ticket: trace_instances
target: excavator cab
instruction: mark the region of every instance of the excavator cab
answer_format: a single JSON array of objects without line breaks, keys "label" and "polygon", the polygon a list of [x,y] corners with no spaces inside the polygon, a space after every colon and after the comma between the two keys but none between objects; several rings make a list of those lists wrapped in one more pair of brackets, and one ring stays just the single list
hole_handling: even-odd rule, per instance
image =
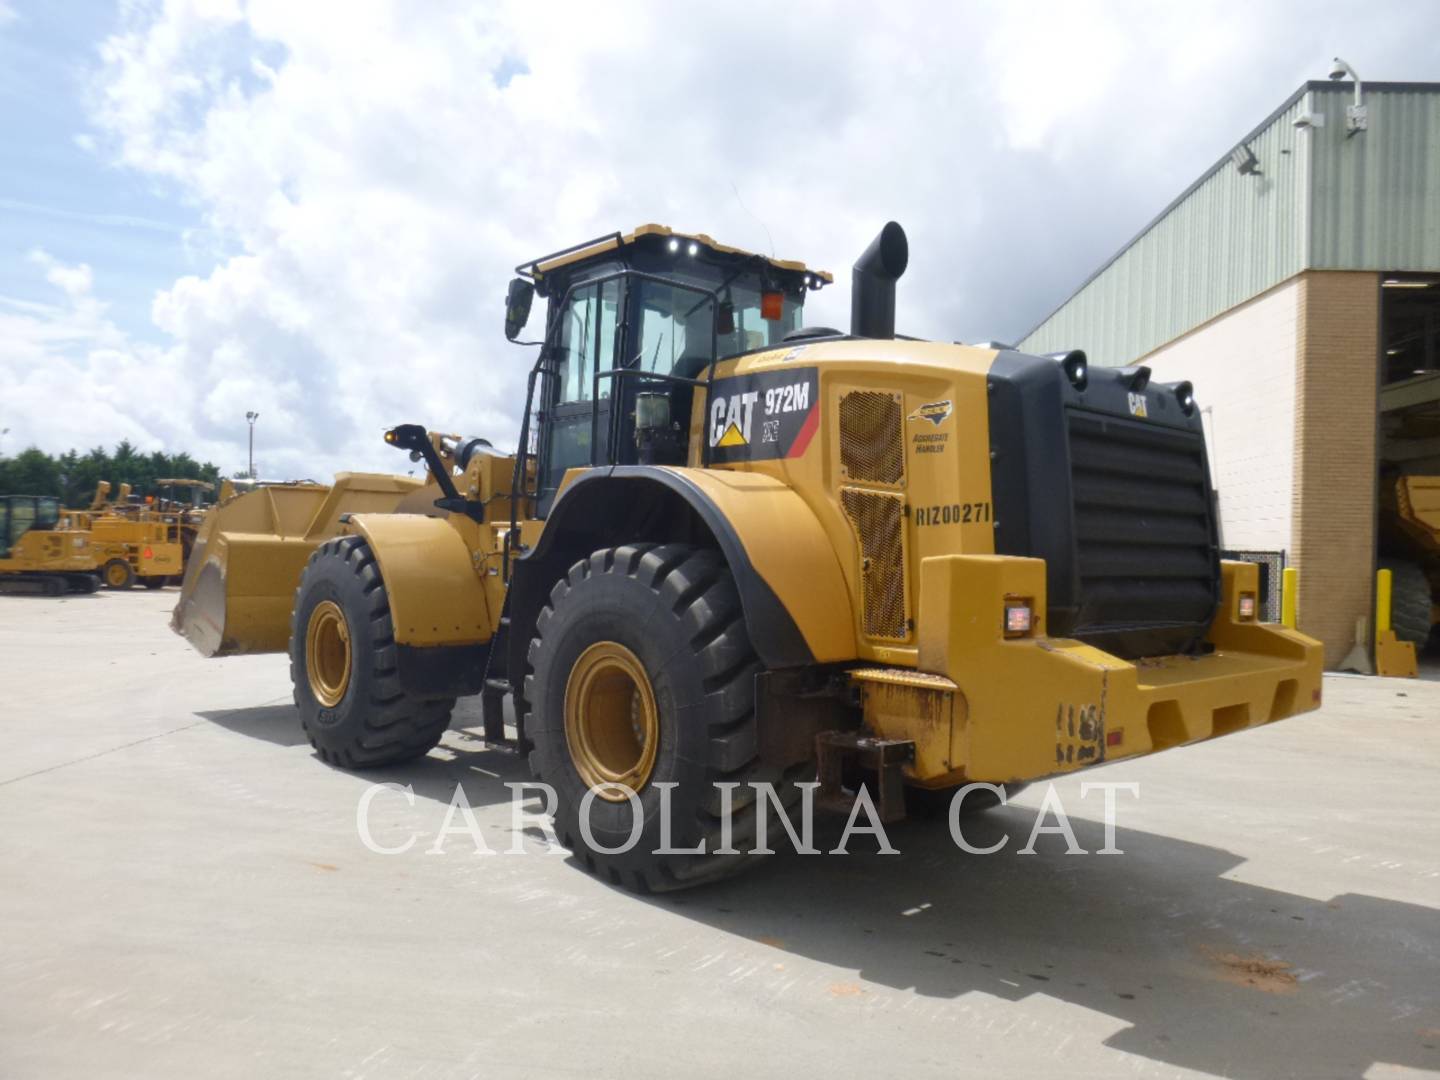
[{"label": "excavator cab", "polygon": [[518,476],[530,455],[538,460],[534,511],[543,519],[570,469],[613,465],[685,463],[688,459],[694,389],[703,385],[717,361],[776,346],[801,329],[805,295],[829,284],[833,278],[796,262],[771,259],[721,245],[702,234],[681,234],[659,225],[645,225],[626,235],[615,233],[522,264],[507,296],[506,337],[518,337],[534,293],[548,300],[545,336],[531,376]]},{"label": "excavator cab", "polygon": [[0,497],[0,593],[34,593],[60,595],[66,592],[93,592],[98,584],[88,532],[74,528],[63,518],[59,499],[47,496],[14,495]]},{"label": "excavator cab", "polygon": [[48,530],[55,528],[60,518],[59,500],[54,497],[13,495],[0,497],[0,558],[7,558],[27,531],[33,530]]}]

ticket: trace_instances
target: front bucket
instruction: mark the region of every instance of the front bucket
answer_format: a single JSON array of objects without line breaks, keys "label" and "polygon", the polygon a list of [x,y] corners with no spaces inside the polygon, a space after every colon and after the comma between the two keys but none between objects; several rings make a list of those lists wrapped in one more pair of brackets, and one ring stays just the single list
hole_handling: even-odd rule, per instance
[{"label": "front bucket", "polygon": [[419,480],[384,474],[341,473],[331,486],[308,483],[263,486],[232,498],[210,510],[198,532],[186,567],[180,596],[170,626],[205,657],[284,651],[288,646],[291,610],[301,574],[314,548],[340,533],[342,514],[396,513],[404,497],[424,486]]}]

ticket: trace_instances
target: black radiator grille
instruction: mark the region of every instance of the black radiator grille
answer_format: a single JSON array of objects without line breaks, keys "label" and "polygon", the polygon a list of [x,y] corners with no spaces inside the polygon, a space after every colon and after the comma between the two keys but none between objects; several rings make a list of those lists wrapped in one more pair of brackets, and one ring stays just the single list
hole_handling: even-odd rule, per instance
[{"label": "black radiator grille", "polygon": [[1078,601],[1071,634],[1121,654],[1133,656],[1183,651],[1197,646],[1204,636],[1218,601],[1218,561],[1202,434],[1075,409],[1067,409]]}]

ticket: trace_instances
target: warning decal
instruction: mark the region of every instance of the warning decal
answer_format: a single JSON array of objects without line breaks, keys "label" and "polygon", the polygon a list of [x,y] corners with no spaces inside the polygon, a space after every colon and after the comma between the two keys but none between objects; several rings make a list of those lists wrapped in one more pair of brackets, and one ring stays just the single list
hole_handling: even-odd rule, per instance
[{"label": "warning decal", "polygon": [[755,373],[714,380],[707,409],[706,424],[712,462],[719,463],[799,457],[804,453],[814,435],[819,419],[818,376],[815,368],[787,368],[782,370]]}]

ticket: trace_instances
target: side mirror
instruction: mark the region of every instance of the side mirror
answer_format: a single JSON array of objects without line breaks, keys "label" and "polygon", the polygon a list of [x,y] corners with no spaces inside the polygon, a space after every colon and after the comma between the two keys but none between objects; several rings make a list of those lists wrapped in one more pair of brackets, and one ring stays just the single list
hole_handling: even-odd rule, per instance
[{"label": "side mirror", "polygon": [[726,300],[718,305],[716,321],[716,333],[720,336],[732,335],[735,331],[734,305]]},{"label": "side mirror", "polygon": [[515,341],[528,322],[534,295],[533,283],[518,277],[511,280],[507,289],[505,327],[505,335],[509,341]]}]

